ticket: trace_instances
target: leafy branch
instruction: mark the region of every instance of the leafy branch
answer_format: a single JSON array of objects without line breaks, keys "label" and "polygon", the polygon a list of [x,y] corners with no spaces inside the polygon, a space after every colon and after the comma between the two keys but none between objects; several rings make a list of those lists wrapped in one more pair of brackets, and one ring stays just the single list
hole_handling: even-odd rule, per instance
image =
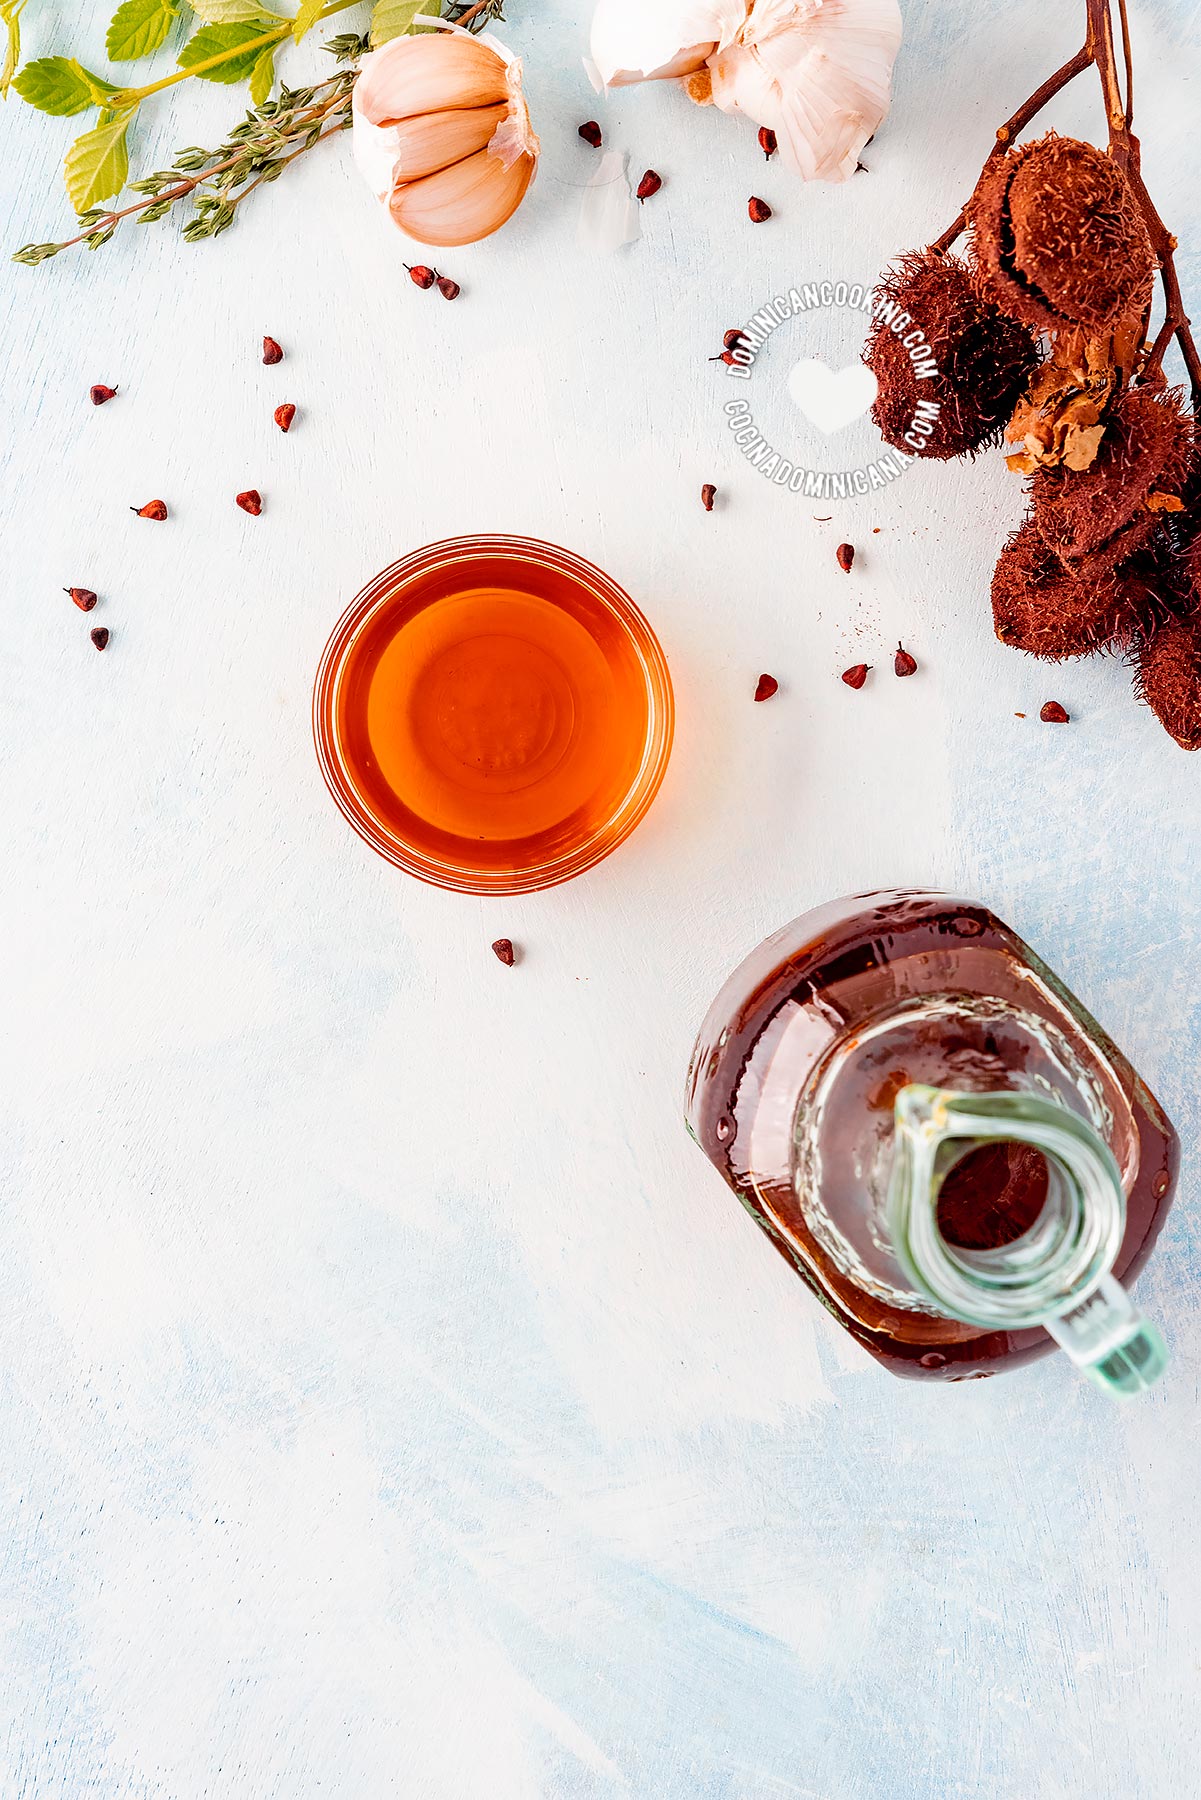
[{"label": "leafy branch", "polygon": [[[92,250],[107,242],[126,218],[149,224],[163,218],[180,202],[198,193],[194,216],[184,229],[183,236],[189,243],[218,235],[232,224],[237,207],[260,185],[278,179],[290,163],[327,137],[346,129],[350,123],[350,101],[357,69],[348,67],[324,81],[296,91],[282,85],[277,99],[265,101],[232,130],[227,140],[212,152],[193,146],[179,153],[171,170],[159,170],[131,185],[143,198],[118,211],[94,207],[80,215],[81,233],[63,242],[25,246],[13,259],[31,266],[82,242]],[[367,48],[367,39],[352,34],[324,46],[341,60],[357,59]]]}]

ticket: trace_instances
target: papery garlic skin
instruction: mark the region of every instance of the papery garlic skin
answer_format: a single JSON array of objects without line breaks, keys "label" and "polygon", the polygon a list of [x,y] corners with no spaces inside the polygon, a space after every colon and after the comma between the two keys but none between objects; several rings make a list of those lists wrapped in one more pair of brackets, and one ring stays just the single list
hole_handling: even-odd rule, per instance
[{"label": "papery garlic skin", "polygon": [[352,102],[354,157],[366,179],[400,228],[423,244],[444,248],[474,242],[496,231],[515,211],[535,174],[540,146],[532,129],[521,83],[521,63],[496,40],[444,26],[442,30],[395,38],[363,59]]},{"label": "papery garlic skin", "polygon": [[[845,180],[855,172],[861,150],[888,113],[892,66],[902,37],[898,0],[600,0],[593,26],[592,57],[602,77],[612,85],[679,75],[691,98],[742,115],[776,132],[782,161],[804,179]],[[697,59],[698,33],[709,33],[710,47]]]},{"label": "papery garlic skin", "polygon": [[702,68],[707,58],[729,39],[746,17],[747,0],[600,0],[593,16],[590,46],[591,58],[605,86],[631,85],[645,80],[678,77]]}]

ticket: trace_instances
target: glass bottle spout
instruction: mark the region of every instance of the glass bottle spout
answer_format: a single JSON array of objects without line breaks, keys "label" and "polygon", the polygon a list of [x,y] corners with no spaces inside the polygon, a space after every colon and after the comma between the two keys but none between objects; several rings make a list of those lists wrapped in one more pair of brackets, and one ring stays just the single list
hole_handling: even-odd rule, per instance
[{"label": "glass bottle spout", "polygon": [[[1125,1230],[1126,1198],[1118,1166],[1108,1146],[1085,1120],[1064,1106],[1027,1092],[965,1093],[911,1083],[895,1099],[895,1154],[887,1201],[887,1223],[895,1253],[909,1280],[940,1315],[999,1330],[1041,1325],[1095,1383],[1113,1395],[1144,1391],[1162,1372],[1168,1356],[1158,1331],[1141,1318],[1112,1272]],[[976,1153],[1008,1144],[1040,1152],[1045,1164],[1045,1198],[1037,1215],[1010,1239],[984,1247],[953,1241],[940,1220],[940,1198],[950,1175]]]}]

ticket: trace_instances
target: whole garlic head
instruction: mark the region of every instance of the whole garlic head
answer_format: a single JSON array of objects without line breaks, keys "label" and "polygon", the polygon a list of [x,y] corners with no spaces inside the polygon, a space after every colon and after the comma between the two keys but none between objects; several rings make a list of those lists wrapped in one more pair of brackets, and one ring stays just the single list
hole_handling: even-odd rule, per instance
[{"label": "whole garlic head", "polygon": [[446,28],[391,40],[363,59],[353,94],[353,148],[356,161],[378,198],[386,203],[396,224],[419,243],[440,247],[467,244],[486,237],[503,225],[520,203],[535,173],[540,146],[531,126],[521,83],[521,64],[496,40]]},{"label": "whole garlic head", "polygon": [[783,161],[804,179],[844,180],[854,173],[860,152],[888,112],[892,66],[902,37],[898,0],[600,0],[593,22],[591,55],[605,84],[617,85],[651,78],[682,77],[690,97],[745,116],[775,131]]}]

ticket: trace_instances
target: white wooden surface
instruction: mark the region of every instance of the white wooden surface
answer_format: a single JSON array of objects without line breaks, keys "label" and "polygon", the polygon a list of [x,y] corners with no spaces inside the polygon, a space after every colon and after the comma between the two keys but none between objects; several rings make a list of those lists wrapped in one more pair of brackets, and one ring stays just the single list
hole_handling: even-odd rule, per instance
[{"label": "white wooden surface", "polygon": [[[34,271],[3,265],[4,1052],[0,1317],[0,1792],[6,1800],[461,1800],[1149,1800],[1198,1794],[1201,1561],[1197,1553],[1200,770],[1132,702],[1117,662],[1045,670],[997,646],[987,616],[987,574],[1021,497],[1000,463],[914,469],[880,504],[816,505],[779,496],[727,444],[714,339],[797,276],[864,278],[953,216],[1002,116],[1077,44],[1082,6],[907,4],[894,112],[849,188],[802,190],[757,158],[752,134],[658,89],[594,100],[580,67],[584,7],[510,0],[545,158],[528,204],[499,238],[443,260],[465,289],[454,307],[418,293],[341,140],[314,153],[222,240],[190,249],[164,224]],[[1054,1361],[1003,1380],[929,1391],[867,1368],[756,1233],[682,1132],[680,1094],[692,1032],[727,968],[767,931],[831,893],[913,880],[966,889],[992,903],[1048,957],[1116,1035],[1177,1118],[1187,1153],[1178,1207],[1141,1289],[1176,1357],[1159,1392],[1119,1412]],[[681,715],[674,763],[653,814],[620,854],[574,886],[506,903],[449,896],[404,880],[351,836],[321,787],[309,738],[309,684],[328,629],[363,580],[409,547],[455,531],[494,528],[543,534],[598,560],[644,605],[669,651]],[[1197,17],[1171,0],[1133,0],[1146,166],[1201,312]],[[593,166],[574,129],[587,116],[665,180],[636,247],[598,263],[576,247],[577,192]],[[6,248],[68,226],[54,176],[73,123],[4,111]],[[141,164],[221,133],[237,95],[192,83],[139,142]],[[105,9],[32,3],[30,51],[99,53]],[[1091,77],[1052,113],[1065,129],[1100,129]],[[780,419],[789,357],[756,372],[757,398]],[[922,664],[903,684],[885,666],[900,635]],[[835,677],[857,659],[885,665],[857,695]],[[74,582],[104,596],[88,621],[59,592]],[[526,952],[510,972],[487,949],[503,932]],[[1048,696],[1069,706],[1069,730],[1035,723]],[[156,495],[173,509],[160,527],[126,509]],[[760,669],[783,683],[770,706],[749,702]],[[744,218],[751,191],[777,208],[761,230]],[[267,501],[257,521],[232,505],[253,484]],[[861,547],[850,579],[833,562],[842,537]],[[280,368],[259,364],[264,331],[287,348]],[[288,438],[270,420],[281,399],[300,408]],[[119,400],[94,411],[91,382],[120,384]]]}]

